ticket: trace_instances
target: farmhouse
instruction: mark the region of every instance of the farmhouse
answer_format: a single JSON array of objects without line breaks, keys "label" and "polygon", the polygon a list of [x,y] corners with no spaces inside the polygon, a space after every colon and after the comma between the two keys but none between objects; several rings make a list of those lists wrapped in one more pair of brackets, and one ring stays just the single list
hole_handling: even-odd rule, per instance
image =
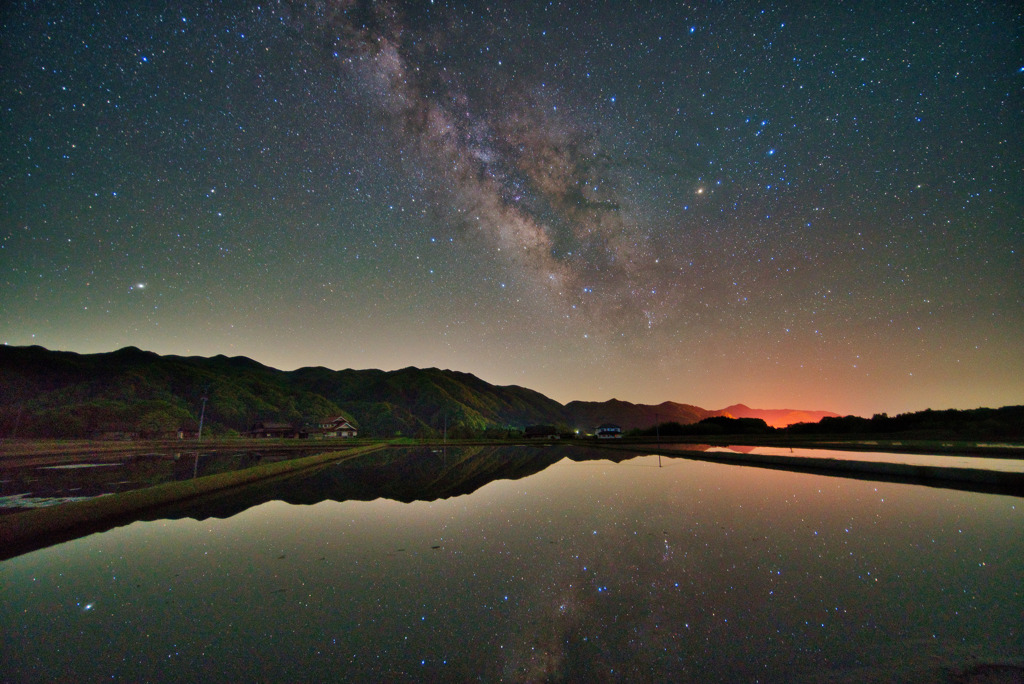
[{"label": "farmhouse", "polygon": [[321,433],[325,438],[353,438],[357,436],[357,429],[348,420],[341,416],[339,416],[322,423],[318,426]]},{"label": "farmhouse", "polygon": [[597,439],[620,439],[622,436],[622,428],[617,425],[609,423],[605,423],[596,428],[595,432]]}]

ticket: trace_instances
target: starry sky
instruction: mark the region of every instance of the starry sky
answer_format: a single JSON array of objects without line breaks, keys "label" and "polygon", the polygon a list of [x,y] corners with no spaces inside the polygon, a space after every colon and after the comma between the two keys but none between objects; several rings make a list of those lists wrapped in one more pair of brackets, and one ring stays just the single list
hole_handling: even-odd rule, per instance
[{"label": "starry sky", "polygon": [[163,354],[244,355],[281,369],[442,367],[474,373],[490,383],[525,385],[558,400],[679,401],[714,409],[739,402],[762,408],[807,408],[858,414],[1024,404],[1024,12],[1012,2],[888,2],[836,3],[330,2],[6,2],[0,12],[0,342],[87,353],[133,345]]}]

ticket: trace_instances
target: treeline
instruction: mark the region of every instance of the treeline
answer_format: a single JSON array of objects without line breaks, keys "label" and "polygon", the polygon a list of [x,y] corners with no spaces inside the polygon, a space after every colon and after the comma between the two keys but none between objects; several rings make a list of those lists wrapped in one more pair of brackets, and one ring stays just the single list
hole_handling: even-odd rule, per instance
[{"label": "treeline", "polygon": [[653,427],[629,432],[627,436],[650,437],[737,435],[780,435],[897,437],[908,439],[1005,440],[1024,441],[1024,406],[1008,406],[994,409],[984,408],[965,410],[927,410],[890,416],[884,413],[865,418],[856,416],[826,417],[815,423],[798,423],[785,428],[772,428],[761,419],[718,416],[708,418],[692,424],[669,422]]},{"label": "treeline", "polygon": [[[198,422],[188,409],[175,402],[154,399],[130,402],[99,398],[73,402],[60,406],[7,405],[0,407],[0,435],[7,437],[70,439],[107,435],[116,436],[130,435],[145,438],[157,438],[176,437],[179,431],[198,432]],[[207,427],[221,434],[225,433],[223,426],[215,424]]]},{"label": "treeline", "polygon": [[789,426],[786,430],[789,434],[828,435],[895,435],[925,439],[998,439],[1019,440],[1024,439],[1024,406],[1008,406],[1000,408],[982,408],[966,410],[927,410],[890,416],[884,413],[876,414],[869,419],[855,416],[827,417],[816,423],[801,423]]}]

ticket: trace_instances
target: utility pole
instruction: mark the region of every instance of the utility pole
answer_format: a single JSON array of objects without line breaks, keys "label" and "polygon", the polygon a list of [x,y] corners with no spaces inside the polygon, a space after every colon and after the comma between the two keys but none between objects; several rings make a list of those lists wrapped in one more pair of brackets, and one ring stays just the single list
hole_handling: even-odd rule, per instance
[{"label": "utility pole", "polygon": [[[201,412],[197,437],[197,442],[201,441],[205,412],[205,407],[208,399],[205,395],[201,398],[202,402]],[[198,447],[195,454],[193,478],[194,480],[197,476],[198,472],[198,460],[200,455]]]},{"label": "utility pole", "polygon": [[203,395],[202,400],[201,414],[200,417],[198,433],[197,437],[197,441],[201,441],[205,412],[205,408],[207,401],[207,397]]}]

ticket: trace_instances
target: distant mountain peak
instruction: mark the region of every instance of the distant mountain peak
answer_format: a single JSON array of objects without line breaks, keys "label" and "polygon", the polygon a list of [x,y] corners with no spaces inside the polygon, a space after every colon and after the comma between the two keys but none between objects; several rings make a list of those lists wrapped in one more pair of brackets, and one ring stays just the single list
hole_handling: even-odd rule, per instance
[{"label": "distant mountain peak", "polygon": [[784,427],[797,423],[816,423],[824,417],[836,417],[840,415],[831,411],[798,409],[761,409],[751,408],[743,404],[734,404],[714,413],[735,418],[758,418],[763,420],[771,427]]}]

